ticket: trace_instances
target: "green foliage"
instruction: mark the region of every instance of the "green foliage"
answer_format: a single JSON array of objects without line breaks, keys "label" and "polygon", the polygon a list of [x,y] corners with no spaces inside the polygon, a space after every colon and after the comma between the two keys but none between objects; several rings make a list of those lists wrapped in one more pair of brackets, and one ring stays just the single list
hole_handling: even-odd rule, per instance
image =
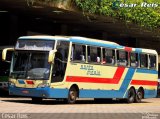
[{"label": "green foliage", "polygon": [[[153,29],[158,28],[160,28],[160,3],[158,7],[141,7],[141,3],[145,1],[147,1],[147,3],[157,3],[160,1],[158,0],[120,0],[122,1],[116,0],[75,0],[75,2],[78,7],[79,8],[85,12],[93,14],[97,14],[101,15],[110,16],[126,21],[126,23],[131,22],[133,22],[147,28]],[[138,5],[135,7],[119,7],[121,2],[122,3],[130,4],[133,3]]]}]

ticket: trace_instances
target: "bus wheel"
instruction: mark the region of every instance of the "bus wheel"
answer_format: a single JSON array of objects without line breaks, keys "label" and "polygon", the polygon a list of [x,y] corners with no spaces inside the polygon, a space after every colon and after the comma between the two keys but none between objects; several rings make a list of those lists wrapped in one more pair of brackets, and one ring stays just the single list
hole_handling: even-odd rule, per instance
[{"label": "bus wheel", "polygon": [[127,103],[132,103],[136,100],[135,99],[136,94],[134,88],[130,88],[128,92],[127,101]]},{"label": "bus wheel", "polygon": [[32,97],[32,103],[41,103],[42,102],[42,98],[38,97]]},{"label": "bus wheel", "polygon": [[67,102],[70,104],[74,104],[76,102],[77,94],[77,90],[73,87],[71,87],[69,91]]},{"label": "bus wheel", "polygon": [[140,88],[137,92],[135,99],[135,101],[136,103],[140,103],[143,97],[143,92]]}]

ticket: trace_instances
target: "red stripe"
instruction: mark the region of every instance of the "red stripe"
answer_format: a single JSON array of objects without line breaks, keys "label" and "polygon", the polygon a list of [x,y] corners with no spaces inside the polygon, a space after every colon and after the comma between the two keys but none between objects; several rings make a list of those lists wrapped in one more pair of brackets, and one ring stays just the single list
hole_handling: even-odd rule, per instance
[{"label": "red stripe", "polygon": [[105,83],[118,84],[122,76],[125,69],[124,67],[118,67],[115,73],[113,78],[102,78],[88,77],[73,76],[67,76],[66,81],[69,82],[79,82],[94,83]]},{"label": "red stripe", "polygon": [[122,76],[125,69],[124,67],[118,67],[115,73],[113,79],[112,77],[113,83],[118,84]]},{"label": "red stripe", "polygon": [[131,52],[132,50],[132,48],[130,47],[125,47],[125,51]]},{"label": "red stripe", "polygon": [[26,80],[27,84],[34,84],[34,82],[32,81],[27,80],[27,82]]},{"label": "red stripe", "polygon": [[133,85],[144,85],[157,86],[158,84],[158,82],[157,81],[153,81],[139,80],[132,80],[131,83]]}]

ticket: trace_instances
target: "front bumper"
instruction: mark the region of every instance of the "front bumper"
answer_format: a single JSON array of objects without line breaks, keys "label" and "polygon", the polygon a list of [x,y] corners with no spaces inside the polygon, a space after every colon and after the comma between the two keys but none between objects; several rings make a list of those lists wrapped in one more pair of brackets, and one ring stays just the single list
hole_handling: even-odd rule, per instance
[{"label": "front bumper", "polygon": [[9,94],[11,95],[24,96],[31,97],[35,97],[50,98],[67,98],[68,96],[68,89],[60,89],[59,87],[59,89],[47,87],[39,88],[21,88],[13,86],[10,86],[9,89]]}]

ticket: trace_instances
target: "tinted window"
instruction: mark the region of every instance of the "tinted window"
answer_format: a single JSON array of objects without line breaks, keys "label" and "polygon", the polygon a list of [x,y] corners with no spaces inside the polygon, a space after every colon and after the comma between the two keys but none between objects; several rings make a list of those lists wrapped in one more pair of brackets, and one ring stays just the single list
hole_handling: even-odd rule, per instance
[{"label": "tinted window", "polygon": [[148,59],[147,61],[148,57],[147,54],[140,54],[140,67],[143,68],[147,68],[148,66]]},{"label": "tinted window", "polygon": [[72,61],[76,61],[85,62],[86,60],[86,49],[85,51],[86,47],[87,46],[74,44],[72,46],[72,50],[71,59]]},{"label": "tinted window", "polygon": [[138,53],[130,53],[130,61],[131,65],[130,63],[131,67],[138,67]]},{"label": "tinted window", "polygon": [[120,66],[127,66],[128,64],[128,52],[124,51],[117,51],[117,64]]},{"label": "tinted window", "polygon": [[154,55],[150,55],[149,58],[150,59],[149,68],[154,69],[156,69],[156,56]]},{"label": "tinted window", "polygon": [[59,82],[63,81],[66,69],[67,62],[69,49],[69,42],[63,41],[59,42],[57,44],[57,51],[55,55],[54,64],[52,72],[52,77],[51,82]]},{"label": "tinted window", "polygon": [[109,49],[103,49],[103,64],[113,64],[111,65],[115,64],[115,50]]},{"label": "tinted window", "polygon": [[88,62],[95,62],[100,63],[101,61],[101,56],[100,58],[101,54],[100,56],[101,52],[100,54],[101,50],[101,49],[96,47],[88,46]]}]

